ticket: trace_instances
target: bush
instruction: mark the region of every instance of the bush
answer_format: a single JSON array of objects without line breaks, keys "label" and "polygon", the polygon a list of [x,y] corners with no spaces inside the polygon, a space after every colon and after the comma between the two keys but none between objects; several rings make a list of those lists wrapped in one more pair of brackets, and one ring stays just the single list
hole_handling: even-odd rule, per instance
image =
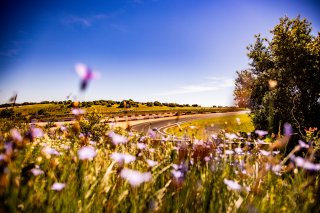
[{"label": "bush", "polygon": [[12,108],[8,109],[10,108],[7,108],[3,109],[0,113],[0,118],[10,118],[14,116],[14,110]]}]

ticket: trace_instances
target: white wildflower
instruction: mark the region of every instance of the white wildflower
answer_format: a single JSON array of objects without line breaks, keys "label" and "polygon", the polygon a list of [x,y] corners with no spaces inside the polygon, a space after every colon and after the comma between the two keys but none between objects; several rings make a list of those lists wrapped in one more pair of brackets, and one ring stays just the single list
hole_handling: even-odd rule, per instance
[{"label": "white wildflower", "polygon": [[224,182],[230,189],[235,190],[241,190],[242,188],[242,186],[236,182],[231,180],[225,179],[224,178]]},{"label": "white wildflower", "polygon": [[143,173],[138,171],[133,170],[125,168],[121,170],[120,175],[123,179],[127,180],[132,187],[136,187],[145,182],[149,182],[152,178],[152,176],[150,172]]},{"label": "white wildflower", "polygon": [[153,167],[157,165],[158,163],[158,162],[148,159],[146,161],[149,166],[149,167]]},{"label": "white wildflower", "polygon": [[85,146],[87,147],[82,147],[82,148],[78,150],[78,155],[80,160],[91,160],[96,156],[96,152],[94,148],[90,146]]},{"label": "white wildflower", "polygon": [[123,163],[127,164],[136,160],[136,157],[129,154],[119,153],[112,153],[110,156],[113,160],[119,163]]},{"label": "white wildflower", "polygon": [[66,184],[64,183],[57,183],[59,182],[55,183],[51,186],[51,190],[60,191],[64,188],[65,188]]}]

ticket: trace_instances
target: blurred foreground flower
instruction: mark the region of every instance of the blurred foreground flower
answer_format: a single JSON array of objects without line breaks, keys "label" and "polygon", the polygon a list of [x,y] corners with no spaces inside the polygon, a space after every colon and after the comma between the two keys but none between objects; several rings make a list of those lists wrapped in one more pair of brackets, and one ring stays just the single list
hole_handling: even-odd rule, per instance
[{"label": "blurred foreground flower", "polygon": [[126,164],[132,162],[136,160],[136,157],[129,154],[119,153],[112,153],[110,156],[112,159],[118,163],[124,163]]},{"label": "blurred foreground flower", "polygon": [[235,190],[239,190],[243,187],[241,185],[234,181],[226,179],[224,179],[224,182],[230,189]]},{"label": "blurred foreground flower", "polygon": [[263,156],[268,156],[272,153],[270,151],[260,150],[259,149],[260,154],[265,155]]},{"label": "blurred foreground flower", "polygon": [[66,184],[64,183],[55,183],[51,186],[51,190],[60,191],[64,188],[65,188]]},{"label": "blurred foreground flower", "polygon": [[141,150],[146,148],[146,145],[143,143],[139,143],[138,141],[137,146],[137,148]]},{"label": "blurred foreground flower", "polygon": [[297,142],[299,142],[299,146],[302,148],[304,148],[308,149],[310,146],[304,142],[300,140]]},{"label": "blurred foreground flower", "polygon": [[263,130],[255,130],[255,132],[258,136],[262,137],[268,134],[268,132]]},{"label": "blurred foreground flower", "polygon": [[41,174],[44,174],[44,172],[40,169],[36,167],[36,168],[31,169],[31,173],[35,176],[37,176]]},{"label": "blurred foreground flower", "polygon": [[232,180],[224,179],[224,183],[228,186],[229,189],[234,190],[240,190],[245,189],[246,191],[250,191],[250,188],[248,187],[244,187],[239,184],[236,182]]},{"label": "blurred foreground flower", "polygon": [[79,63],[75,65],[75,69],[77,73],[81,79],[81,84],[80,89],[83,91],[87,88],[88,82],[93,79],[97,79],[99,77],[99,73],[95,72],[92,71],[87,65],[80,63]]},{"label": "blurred foreground flower", "polygon": [[157,165],[158,163],[158,162],[148,159],[146,161],[149,166],[149,167],[153,167]]},{"label": "blurred foreground flower", "polygon": [[292,135],[293,132],[292,127],[289,123],[285,123],[284,126],[284,134],[285,136],[289,136]]},{"label": "blurred foreground flower", "polygon": [[115,145],[127,143],[128,140],[127,137],[117,134],[112,131],[107,135],[112,139],[112,141]]},{"label": "blurred foreground flower", "polygon": [[238,147],[237,148],[236,147],[234,151],[238,154],[242,154],[243,152],[242,148]]},{"label": "blurred foreground flower", "polygon": [[72,110],[72,114],[76,115],[80,115],[85,113],[85,110],[77,108],[73,108]]},{"label": "blurred foreground flower", "polygon": [[85,146],[87,147],[82,147],[82,148],[78,150],[78,155],[80,160],[91,160],[96,156],[96,152],[94,148],[90,146]]},{"label": "blurred foreground flower", "polygon": [[297,157],[293,156],[292,158],[296,165],[298,167],[308,170],[315,171],[319,171],[320,169],[320,164],[315,164],[299,156]]},{"label": "blurred foreground flower", "polygon": [[16,141],[17,141],[21,142],[23,138],[22,137],[20,133],[17,129],[11,129],[10,131],[12,139]]},{"label": "blurred foreground flower", "polygon": [[50,147],[46,146],[42,149],[42,153],[44,153],[46,155],[60,155],[60,153],[56,150]]},{"label": "blurred foreground flower", "polygon": [[151,180],[152,176],[150,172],[143,173],[138,171],[133,170],[125,168],[121,170],[120,175],[121,177],[129,182],[131,186],[136,187],[143,183],[143,182],[147,182]]},{"label": "blurred foreground flower", "polygon": [[33,140],[35,138],[39,138],[44,136],[44,131],[43,133],[42,129],[34,127],[31,127],[30,131],[27,133],[28,137]]}]

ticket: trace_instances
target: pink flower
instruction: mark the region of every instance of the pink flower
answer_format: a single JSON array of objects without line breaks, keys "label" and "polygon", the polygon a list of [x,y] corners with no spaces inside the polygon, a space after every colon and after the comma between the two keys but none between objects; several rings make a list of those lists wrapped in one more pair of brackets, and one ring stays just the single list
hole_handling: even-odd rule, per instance
[{"label": "pink flower", "polygon": [[93,79],[95,79],[99,77],[99,74],[95,72],[92,71],[87,65],[80,63],[79,63],[75,65],[75,70],[80,78],[81,78],[81,84],[80,88],[81,90],[85,90],[87,86],[89,81]]},{"label": "pink flower", "polygon": [[96,152],[94,148],[90,146],[85,146],[87,147],[82,147],[82,148],[78,150],[78,155],[80,160],[91,160],[96,156]]},{"label": "pink flower", "polygon": [[127,180],[132,187],[136,187],[140,185],[145,182],[149,182],[152,178],[152,176],[150,172],[143,173],[138,171],[125,168],[121,170],[120,175],[123,179]]},{"label": "pink flower", "polygon": [[64,183],[57,183],[59,182],[55,183],[51,186],[51,190],[60,191],[64,188],[65,188],[66,184]]}]

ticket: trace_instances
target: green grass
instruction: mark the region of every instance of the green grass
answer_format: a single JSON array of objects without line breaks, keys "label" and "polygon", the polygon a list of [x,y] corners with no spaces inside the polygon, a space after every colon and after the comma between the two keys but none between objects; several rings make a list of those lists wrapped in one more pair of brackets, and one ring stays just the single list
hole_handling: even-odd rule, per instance
[{"label": "green grass", "polygon": [[[22,136],[22,141],[11,132],[0,129],[0,150],[1,154],[0,187],[0,212],[158,212],[249,212],[253,211],[262,212],[319,212],[320,206],[318,202],[319,172],[311,172],[297,167],[289,161],[285,162],[286,156],[279,154],[265,156],[260,154],[261,146],[249,147],[243,145],[244,154],[228,155],[223,153],[228,149],[233,150],[241,145],[229,146],[223,148],[216,146],[220,143],[224,145],[225,138],[223,134],[217,134],[218,138],[188,144],[171,140],[163,141],[154,141],[149,135],[133,132],[128,132],[120,128],[114,128],[98,121],[99,115],[86,120],[80,119],[78,123],[68,126],[62,130],[58,128],[44,129],[44,137],[30,139],[30,127],[22,126],[18,129]],[[151,176],[146,182],[134,187],[121,175],[125,168],[141,172],[150,172]],[[111,154],[116,152],[130,154],[136,157],[135,161],[125,164],[117,162],[111,158]],[[81,160],[78,153],[80,149],[88,146],[92,147],[96,153],[92,160]],[[114,145],[110,132],[121,135],[129,142],[121,144]],[[226,180],[236,181],[240,185],[238,191],[226,186]],[[51,189],[52,185],[57,182],[66,184],[62,191],[55,191]],[[58,151],[59,155],[44,153],[44,147],[49,147]],[[44,173],[37,176],[32,174],[31,169],[38,167]],[[157,161],[157,165],[153,167],[148,166],[146,159]],[[308,151],[313,155],[320,148],[316,145]],[[228,122],[236,128],[232,121],[236,117],[229,117]],[[244,124],[248,118],[244,116],[239,116]],[[8,149],[10,143],[14,143],[13,152]],[[142,143],[146,146],[141,151],[138,147]],[[244,138],[248,142],[254,142],[253,138]],[[179,178],[173,177],[174,171],[179,174]],[[280,167],[275,171],[266,168],[275,168]],[[204,127],[206,122],[200,122]],[[234,139],[236,143],[241,139]],[[7,121],[3,120],[4,127]],[[161,139],[161,134],[156,137]],[[178,171],[177,166],[181,165]]]},{"label": "green grass", "polygon": [[[206,138],[212,134],[217,133],[223,129],[228,132],[246,132],[248,133],[253,131],[254,129],[252,121],[248,114],[240,114],[238,115],[229,115],[213,118],[199,120],[191,122],[184,123],[178,126],[175,126],[167,129],[167,133],[172,134],[179,136],[194,136],[197,138]],[[239,119],[240,123],[237,122],[237,119]]]}]

